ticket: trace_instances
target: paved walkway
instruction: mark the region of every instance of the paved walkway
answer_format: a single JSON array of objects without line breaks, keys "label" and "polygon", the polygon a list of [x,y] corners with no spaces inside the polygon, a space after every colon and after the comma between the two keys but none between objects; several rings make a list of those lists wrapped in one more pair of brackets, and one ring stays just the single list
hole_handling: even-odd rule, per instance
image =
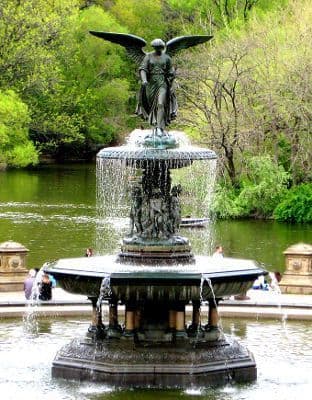
[{"label": "paved walkway", "polygon": [[[290,319],[301,320],[312,320],[312,295],[302,295],[278,294],[273,292],[257,290],[251,290],[247,293],[249,300],[236,300],[233,298],[223,300],[218,307],[219,312],[222,317],[257,318]],[[23,292],[0,292],[0,318],[6,318],[21,317],[30,312],[34,312],[42,317],[49,316],[91,316],[91,306],[86,296],[70,294],[59,288],[53,289],[53,300],[46,302],[41,302],[35,305],[31,305],[29,301],[25,300]],[[187,306],[188,317],[191,312],[191,307]],[[201,311],[205,313],[205,305]]]}]

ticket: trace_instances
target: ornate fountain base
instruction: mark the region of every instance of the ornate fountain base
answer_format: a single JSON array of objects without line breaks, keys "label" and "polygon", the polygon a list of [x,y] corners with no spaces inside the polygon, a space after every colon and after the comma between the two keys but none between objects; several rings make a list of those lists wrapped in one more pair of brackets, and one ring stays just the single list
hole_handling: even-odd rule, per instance
[{"label": "ornate fountain base", "polygon": [[[219,328],[217,305],[221,297],[243,293],[249,289],[257,276],[266,272],[255,262],[250,260],[238,260],[228,258],[218,259],[207,257],[195,257],[190,264],[156,265],[152,266],[148,263],[124,263],[109,256],[59,260],[44,267],[44,271],[53,274],[64,289],[73,293],[85,293],[92,302],[92,320],[88,337],[74,340],[59,351],[53,363],[52,376],[71,379],[98,381],[119,386],[174,388],[186,388],[192,385],[202,386],[223,384],[231,380],[238,382],[249,382],[256,379],[256,366],[252,354],[244,347],[230,337],[226,338]],[[100,303],[107,300],[109,307],[108,324],[104,328]],[[202,302],[207,302],[208,315],[203,315],[200,310]],[[191,321],[186,320],[186,306],[192,308]],[[118,306],[123,306],[124,310],[118,312]]]},{"label": "ornate fountain base", "polygon": [[186,262],[190,263],[194,258],[191,250],[191,246],[187,238],[180,236],[172,236],[167,239],[159,239],[149,240],[134,236],[130,238],[124,238],[122,242],[121,251],[118,256],[122,262],[135,260],[136,261],[144,261],[145,264],[152,264],[158,261],[162,262],[164,264],[180,263]]},{"label": "ornate fountain base", "polygon": [[250,382],[256,379],[256,366],[253,356],[247,349],[231,338],[227,338],[219,341],[202,343],[191,342],[187,339],[178,341],[175,345],[162,343],[153,344],[135,343],[131,340],[118,341],[112,340],[96,341],[85,339],[75,339],[59,351],[53,363],[52,372],[53,377],[82,380],[97,381],[120,387],[188,388],[192,385],[198,386],[217,385],[224,384],[230,381],[241,382]]}]

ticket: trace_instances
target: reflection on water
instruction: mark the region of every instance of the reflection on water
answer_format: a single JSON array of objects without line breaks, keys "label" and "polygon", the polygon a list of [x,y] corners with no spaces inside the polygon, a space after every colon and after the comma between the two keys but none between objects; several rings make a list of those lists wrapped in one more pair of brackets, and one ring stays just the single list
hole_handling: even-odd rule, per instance
[{"label": "reflection on water", "polygon": [[[117,215],[112,218],[99,220],[96,208],[96,186],[95,165],[74,165],[52,166],[34,170],[14,170],[0,173],[0,242],[11,240],[20,242],[30,249],[27,264],[31,267],[39,267],[46,261],[64,257],[76,257],[83,256],[87,247],[96,248],[96,231],[100,232],[102,246],[100,251],[104,254],[117,252],[121,235],[128,230],[129,221]],[[312,243],[312,227],[308,225],[283,224],[270,221],[220,221],[215,224],[211,223],[206,229],[181,229],[181,234],[190,238],[195,254],[210,254],[214,244],[222,243],[227,257],[250,258],[265,263],[269,269],[284,271],[284,257],[282,253],[289,245],[299,242]]]},{"label": "reflection on water", "polygon": [[302,400],[309,400],[311,391],[312,348],[309,323],[289,322],[285,324],[276,321],[238,321],[224,318],[223,325],[226,333],[234,336],[246,345],[253,352],[256,359],[258,371],[258,381],[252,384],[238,385],[228,385],[224,387],[203,389],[191,387],[184,391],[174,390],[120,390],[102,384],[70,381],[51,378],[51,363],[58,349],[74,337],[83,335],[89,324],[89,320],[61,319],[39,319],[36,332],[30,332],[25,326],[21,320],[0,321],[0,393],[6,393],[5,400],[33,399],[84,400],[171,400],[175,399],[188,400],[194,399],[207,400],[234,400],[257,399],[284,400],[294,398]]}]

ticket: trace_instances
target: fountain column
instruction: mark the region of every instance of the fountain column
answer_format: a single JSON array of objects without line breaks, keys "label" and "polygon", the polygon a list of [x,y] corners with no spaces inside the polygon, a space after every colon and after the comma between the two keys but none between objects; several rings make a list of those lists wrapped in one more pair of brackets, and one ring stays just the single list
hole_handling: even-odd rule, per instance
[{"label": "fountain column", "polygon": [[205,327],[205,336],[206,340],[211,341],[220,340],[223,336],[222,332],[219,327],[219,316],[217,308],[217,301],[214,299],[210,299],[208,303],[209,308],[208,313],[208,323]]},{"label": "fountain column", "polygon": [[188,332],[190,335],[191,336],[195,335],[197,331],[200,324],[200,301],[192,301],[193,308],[192,313],[192,322],[190,326],[188,328]]},{"label": "fountain column", "polygon": [[97,305],[97,300],[99,300],[95,297],[88,297],[92,304],[92,318],[91,323],[88,329],[88,332],[93,335],[95,335],[99,338],[105,336],[104,331],[104,326],[102,321],[101,308],[102,307],[98,308]]},{"label": "fountain column", "polygon": [[110,303],[109,306],[109,323],[107,335],[111,338],[119,338],[121,335],[121,328],[118,322],[118,307],[117,302],[115,303]]},{"label": "fountain column", "polygon": [[169,330],[172,332],[176,330],[176,310],[170,309],[169,312],[168,322]]},{"label": "fountain column", "polygon": [[125,314],[125,327],[124,336],[127,337],[133,337],[135,328],[135,314],[136,310],[134,306],[127,304],[126,303]]},{"label": "fountain column", "polygon": [[187,337],[187,334],[185,330],[185,305],[183,304],[179,304],[176,311],[176,338],[183,338]]},{"label": "fountain column", "polygon": [[219,318],[216,301],[212,300],[209,300],[209,304],[208,319],[208,324],[209,328],[218,328]]}]

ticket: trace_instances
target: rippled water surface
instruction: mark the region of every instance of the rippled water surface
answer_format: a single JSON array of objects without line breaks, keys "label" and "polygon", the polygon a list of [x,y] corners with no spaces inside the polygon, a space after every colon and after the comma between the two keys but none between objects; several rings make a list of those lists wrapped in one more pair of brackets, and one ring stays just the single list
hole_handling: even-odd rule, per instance
[{"label": "rippled water surface", "polygon": [[77,336],[84,335],[89,324],[88,320],[62,319],[42,319],[33,322],[30,326],[21,320],[9,320],[0,322],[0,393],[6,395],[0,397],[6,400],[30,399],[35,400],[43,399],[64,400],[154,400],[158,399],[167,400],[179,399],[184,400],[196,399],[209,400],[239,400],[252,399],[285,400],[291,399],[306,400],[310,399],[312,386],[311,380],[312,366],[311,324],[301,322],[259,321],[254,320],[242,321],[223,319],[223,325],[225,332],[237,338],[242,342],[253,352],[256,359],[258,371],[258,379],[255,383],[243,385],[229,384],[224,387],[216,389],[209,388],[205,389],[191,387],[184,391],[172,390],[121,390],[101,384],[91,383],[82,383],[51,378],[51,363],[58,349],[72,338]]},{"label": "rippled water surface", "polygon": [[[74,165],[48,166],[31,171],[20,170],[0,172],[0,243],[9,239],[20,242],[29,248],[28,265],[32,267],[40,266],[46,261],[64,257],[78,257],[84,255],[85,248],[90,247],[96,248],[97,231],[102,235],[100,252],[104,254],[117,252],[120,238],[128,229],[128,220],[117,215],[105,221],[98,220],[96,208],[96,181],[95,164],[88,165]],[[282,253],[289,245],[299,242],[312,243],[312,225],[297,225],[255,221],[222,221],[210,225],[205,229],[182,229],[181,234],[189,237],[195,254],[210,254],[215,243],[223,243],[226,255],[241,258],[251,258],[264,263],[271,270],[284,270],[284,257]],[[190,198],[181,200],[189,202]]]}]

